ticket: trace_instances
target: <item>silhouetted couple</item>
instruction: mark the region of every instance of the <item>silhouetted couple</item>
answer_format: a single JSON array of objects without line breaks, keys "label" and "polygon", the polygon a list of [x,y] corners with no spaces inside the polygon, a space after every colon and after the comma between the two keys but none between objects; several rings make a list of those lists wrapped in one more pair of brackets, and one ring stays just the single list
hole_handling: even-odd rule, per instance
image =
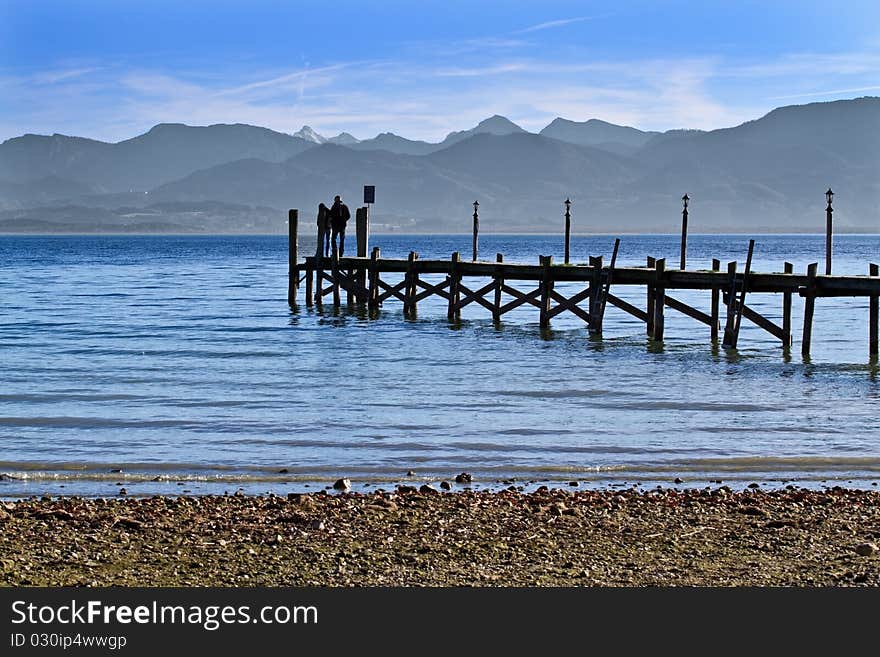
[{"label": "silhouetted couple", "polygon": [[331,252],[331,241],[333,246],[333,251],[342,257],[344,253],[345,227],[350,217],[350,212],[348,206],[342,202],[341,197],[337,194],[332,205],[329,209],[323,202],[319,204],[317,220],[319,231],[318,251],[320,255],[322,238],[325,257],[329,257]]}]

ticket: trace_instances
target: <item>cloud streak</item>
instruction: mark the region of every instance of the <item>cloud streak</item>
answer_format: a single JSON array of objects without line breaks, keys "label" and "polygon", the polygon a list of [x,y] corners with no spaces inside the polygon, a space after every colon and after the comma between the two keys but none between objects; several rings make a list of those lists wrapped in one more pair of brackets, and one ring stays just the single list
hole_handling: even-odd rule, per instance
[{"label": "cloud streak", "polygon": [[544,22],[522,29],[513,32],[513,34],[524,34],[561,27],[568,25],[591,20],[595,17],[589,16],[583,16],[581,17],[577,17]]}]

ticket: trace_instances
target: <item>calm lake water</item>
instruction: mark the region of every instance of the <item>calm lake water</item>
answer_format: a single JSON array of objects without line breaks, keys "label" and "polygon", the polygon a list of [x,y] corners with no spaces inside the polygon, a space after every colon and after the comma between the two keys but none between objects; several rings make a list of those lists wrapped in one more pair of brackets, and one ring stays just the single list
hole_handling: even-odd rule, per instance
[{"label": "calm lake water", "polygon": [[[880,478],[880,377],[867,355],[867,299],[818,299],[811,362],[800,358],[802,300],[794,301],[795,348],[787,355],[770,335],[744,321],[738,352],[711,346],[707,327],[669,310],[664,344],[651,344],[642,323],[609,306],[602,339],[590,339],[582,321],[568,314],[555,318],[549,332],[539,330],[537,309],[521,306],[496,327],[487,311],[474,304],[464,309],[461,324],[449,325],[441,298],[422,302],[417,320],[404,320],[399,302],[387,302],[376,319],[354,310],[290,308],[286,303],[287,243],[283,237],[75,236],[0,236],[0,473],[0,496],[55,494],[115,495],[121,484],[131,494],[314,491],[345,475],[362,491],[407,482],[450,480],[460,471],[472,472],[477,487],[557,485],[670,485],[677,476],[690,486],[726,484],[876,486]],[[753,270],[780,271],[786,259],[801,273],[809,262],[825,263],[822,235],[757,237]],[[470,252],[470,236],[372,236],[385,257],[403,257],[411,248],[425,258]],[[562,255],[559,236],[481,236],[481,252],[488,258],[501,251],[508,262],[537,262],[538,254]],[[709,268],[713,257],[745,263],[747,236],[691,236],[688,268]],[[835,237],[835,273],[866,274],[868,261],[880,259],[880,235]],[[678,262],[678,236],[623,236],[619,264],[643,265],[647,254]],[[584,263],[589,255],[611,256],[612,236],[574,237],[573,260]],[[749,304],[777,321],[781,315],[781,295],[750,295]],[[678,299],[708,310],[707,292],[674,292]],[[644,289],[617,287],[613,293],[644,307]],[[300,253],[314,252],[314,242],[303,238]]]}]

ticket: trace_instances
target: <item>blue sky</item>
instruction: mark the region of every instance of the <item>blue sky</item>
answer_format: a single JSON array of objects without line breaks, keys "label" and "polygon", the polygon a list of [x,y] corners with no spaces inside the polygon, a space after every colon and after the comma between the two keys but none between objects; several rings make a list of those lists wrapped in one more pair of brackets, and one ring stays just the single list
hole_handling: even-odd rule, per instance
[{"label": "blue sky", "polygon": [[776,106],[880,94],[880,1],[683,1],[481,2],[477,0],[358,2],[183,0],[0,0],[0,140],[26,133],[62,133],[115,141],[142,133],[158,122],[181,122],[196,125],[243,122],[292,133],[306,123],[327,136],[345,130],[363,139],[384,131],[434,141],[498,112],[535,132],[559,115],[576,121],[597,118],[651,130],[727,127],[760,116]]}]

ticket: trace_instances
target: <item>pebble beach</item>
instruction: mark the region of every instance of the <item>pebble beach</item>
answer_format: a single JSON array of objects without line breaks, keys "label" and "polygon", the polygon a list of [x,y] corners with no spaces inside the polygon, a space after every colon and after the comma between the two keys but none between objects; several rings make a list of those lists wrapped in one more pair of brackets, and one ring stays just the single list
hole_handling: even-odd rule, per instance
[{"label": "pebble beach", "polygon": [[574,490],[556,489],[446,492],[402,486],[393,491],[244,496],[166,497],[101,499],[62,497],[8,501],[0,504],[0,583],[7,586],[480,586],[790,586],[880,586],[880,492],[835,487],[821,491],[793,488],[769,491],[757,489]]}]

